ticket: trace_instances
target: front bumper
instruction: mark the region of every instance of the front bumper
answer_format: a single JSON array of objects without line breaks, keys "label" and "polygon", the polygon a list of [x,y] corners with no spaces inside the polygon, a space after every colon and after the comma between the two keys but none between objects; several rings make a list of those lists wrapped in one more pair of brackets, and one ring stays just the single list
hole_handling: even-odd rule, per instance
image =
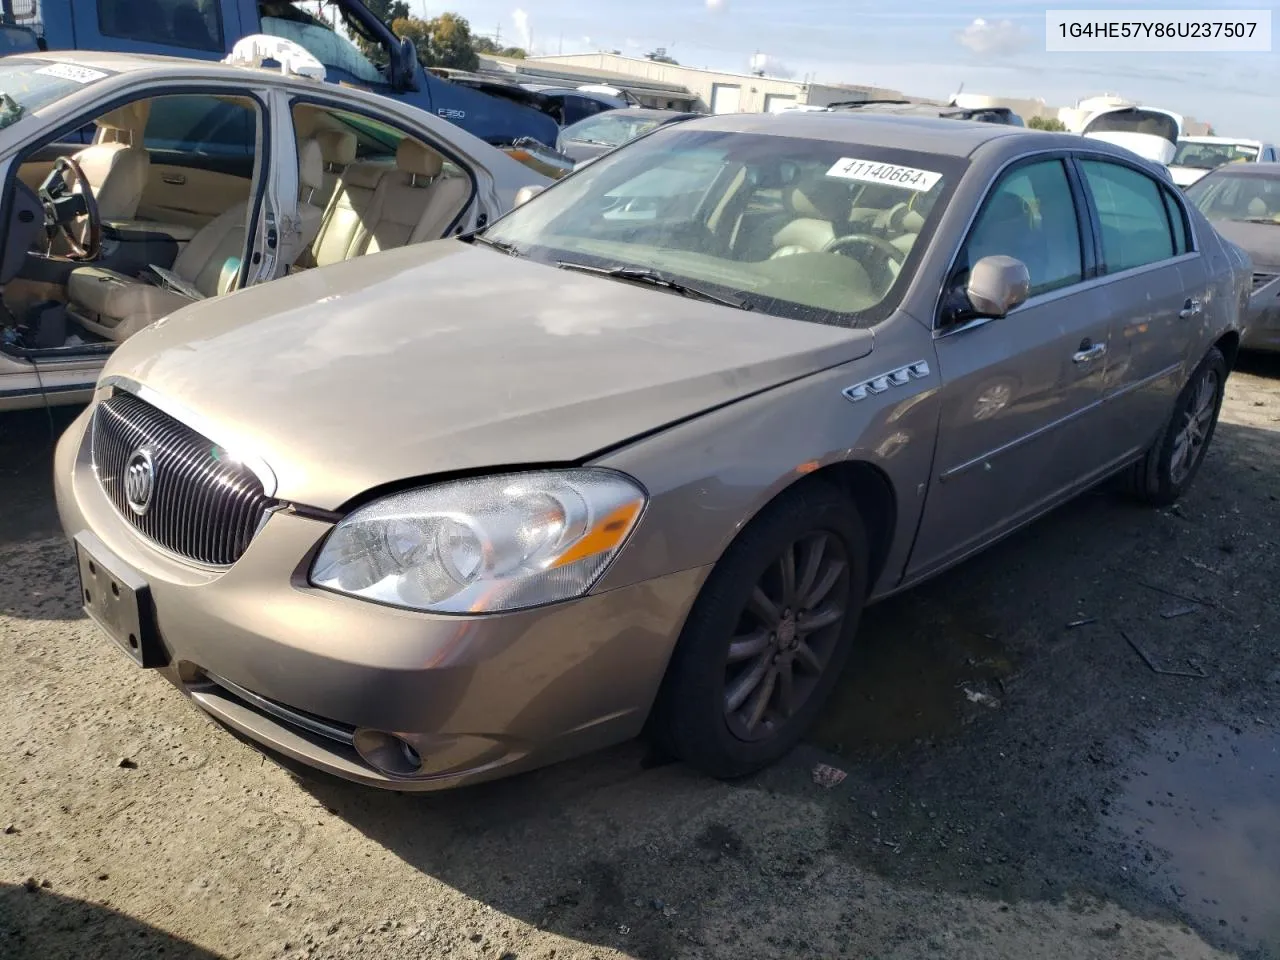
[{"label": "front bumper", "polygon": [[[332,525],[287,511],[273,513],[237,564],[218,572],[195,567],[156,549],[117,513],[94,476],[86,434],[93,408],[87,409],[61,437],[55,458],[55,490],[62,527],[69,539],[86,532],[149,585],[156,627],[168,660],[160,670],[199,707],[259,744],[316,768],[366,784],[400,790],[439,789],[506,775],[624,741],[641,731],[672,649],[708,568],[688,570],[574,601],[517,613],[477,617],[431,615],[387,607],[311,588],[305,580],[311,554]],[[369,763],[352,743],[370,734],[394,734],[417,750],[423,765],[414,775],[391,775]]]}]

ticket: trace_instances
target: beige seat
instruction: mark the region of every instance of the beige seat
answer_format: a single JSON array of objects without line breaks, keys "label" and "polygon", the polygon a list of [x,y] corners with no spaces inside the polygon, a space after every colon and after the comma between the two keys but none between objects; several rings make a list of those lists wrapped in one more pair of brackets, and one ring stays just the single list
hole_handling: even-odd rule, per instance
[{"label": "beige seat", "polygon": [[[147,325],[192,302],[189,298],[165,288],[103,268],[85,267],[72,271],[68,283],[69,313],[87,330],[116,341],[123,341]],[[249,204],[241,203],[215,218],[195,235],[175,261],[172,271],[207,297],[221,295],[229,291],[238,275],[238,262],[245,248]],[[318,143],[307,141],[300,153],[300,181],[304,194],[320,187],[322,164]],[[318,233],[323,213],[311,204],[298,202],[304,246]]]},{"label": "beige seat", "polygon": [[298,250],[307,250],[318,236],[323,220],[325,202],[318,197],[323,190],[325,171],[322,149],[316,139],[302,141],[299,148],[299,200],[298,207],[300,243]]},{"label": "beige seat", "polygon": [[784,202],[791,216],[790,220],[775,233],[772,239],[773,250],[771,258],[801,253],[820,252],[838,235],[836,225],[846,225],[851,212],[850,194],[844,182],[824,179],[809,180],[784,192]]},{"label": "beige seat", "polygon": [[130,220],[135,216],[150,175],[150,156],[141,143],[150,108],[149,101],[142,100],[125,105],[99,118],[95,123],[103,139],[73,155],[91,188],[103,221]]},{"label": "beige seat", "polygon": [[321,184],[311,202],[322,209],[326,208],[346,167],[355,160],[357,148],[357,140],[354,134],[347,131],[321,129],[314,132],[313,137],[320,147],[323,163],[322,179]]},{"label": "beige seat", "polygon": [[365,228],[364,237],[357,241],[358,253],[365,254],[440,238],[469,196],[470,184],[467,179],[442,177],[444,157],[419,142],[406,139],[400,143],[396,156],[396,170],[382,178],[377,189],[373,216]]},{"label": "beige seat", "polygon": [[404,139],[398,147],[394,167],[378,162],[351,162],[340,176],[319,233],[308,254],[299,258],[297,267],[322,266],[376,252],[441,237],[453,218],[461,211],[470,192],[470,182],[465,178],[443,176],[443,157],[420,142]]}]

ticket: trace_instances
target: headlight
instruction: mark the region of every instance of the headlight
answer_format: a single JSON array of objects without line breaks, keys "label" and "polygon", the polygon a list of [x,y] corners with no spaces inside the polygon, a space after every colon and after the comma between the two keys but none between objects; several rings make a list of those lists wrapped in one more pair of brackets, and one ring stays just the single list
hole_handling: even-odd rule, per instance
[{"label": "headlight", "polygon": [[582,596],[603,573],[636,524],[648,497],[636,482],[614,471],[587,468],[514,474],[455,481],[387,496],[351,513],[333,528],[311,568],[310,581],[314,586],[396,606],[447,613],[488,613],[529,607]]}]

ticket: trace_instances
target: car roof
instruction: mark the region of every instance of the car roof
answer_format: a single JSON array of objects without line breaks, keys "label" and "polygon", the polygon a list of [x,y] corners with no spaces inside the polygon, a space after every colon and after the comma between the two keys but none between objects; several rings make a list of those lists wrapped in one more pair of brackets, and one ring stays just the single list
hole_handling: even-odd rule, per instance
[{"label": "car roof", "polygon": [[882,113],[784,111],[779,113],[725,114],[693,118],[680,126],[702,130],[796,137],[873,146],[894,147],[944,155],[967,157],[984,144],[1008,137],[1034,138],[1037,145],[1051,148],[1055,139],[1059,146],[1079,148],[1081,139],[1078,135],[1049,133],[1012,125],[924,116]]}]

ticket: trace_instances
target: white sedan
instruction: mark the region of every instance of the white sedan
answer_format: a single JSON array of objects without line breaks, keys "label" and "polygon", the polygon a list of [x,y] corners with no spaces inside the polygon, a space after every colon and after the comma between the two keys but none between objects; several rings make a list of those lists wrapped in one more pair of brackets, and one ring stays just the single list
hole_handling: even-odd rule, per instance
[{"label": "white sedan", "polygon": [[294,272],[481,228],[513,207],[521,187],[547,185],[552,181],[445,120],[387,98],[318,80],[307,53],[276,38],[246,38],[224,63],[91,52],[33,54],[0,58],[0,176],[3,180],[4,228],[0,267],[0,411],[87,401],[107,354],[138,330],[196,300],[220,296]]}]

